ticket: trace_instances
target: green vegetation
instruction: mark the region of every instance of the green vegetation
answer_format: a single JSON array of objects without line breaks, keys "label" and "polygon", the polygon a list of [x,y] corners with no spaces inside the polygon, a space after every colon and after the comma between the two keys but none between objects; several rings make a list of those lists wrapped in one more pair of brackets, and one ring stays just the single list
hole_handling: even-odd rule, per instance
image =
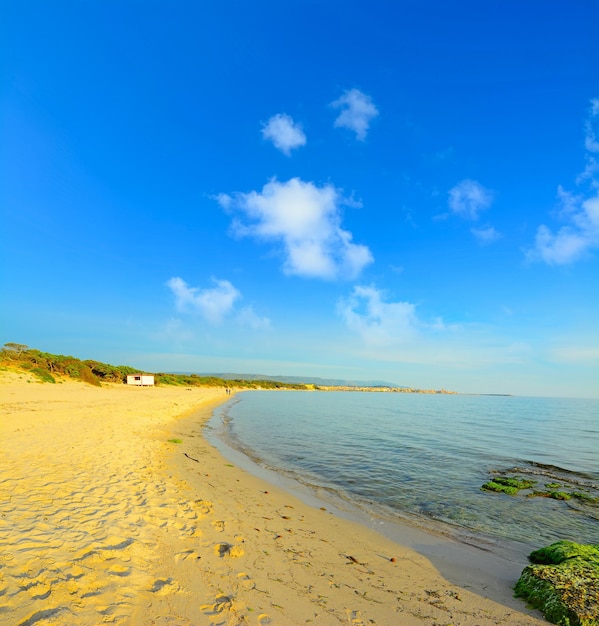
[{"label": "green vegetation", "polygon": [[544,497],[553,499],[558,500],[571,500],[572,494],[562,491],[538,491],[534,490],[528,497]]},{"label": "green vegetation", "polygon": [[518,494],[520,490],[533,490],[524,495],[529,498],[534,497],[550,498],[549,499],[564,501],[576,500],[586,506],[599,506],[599,497],[594,496],[589,493],[575,489],[575,485],[570,485],[553,482],[545,484],[546,490],[533,489],[536,485],[536,481],[523,479],[504,475],[499,476],[494,476],[486,483],[482,485],[481,489],[485,491],[504,493],[514,496]]},{"label": "green vegetation", "polygon": [[35,374],[42,382],[56,383],[55,378],[46,370],[42,368],[37,367],[30,369],[31,373]]},{"label": "green vegetation", "polygon": [[572,492],[560,491],[535,491],[528,495],[528,497],[542,497],[566,501],[570,500],[573,498],[590,505],[599,505],[599,498],[591,496],[589,493],[579,492],[570,491]]},{"label": "green vegetation", "polygon": [[589,544],[580,544],[573,542],[562,540],[548,546],[532,552],[529,556],[529,560],[533,563],[538,564],[559,564],[569,559],[581,557],[586,560],[595,561],[599,566],[599,545]]},{"label": "green vegetation", "polygon": [[171,438],[173,439],[169,439],[168,442],[176,444],[180,444],[183,443],[183,440],[178,438]]},{"label": "green vegetation", "polygon": [[571,497],[581,501],[588,504],[599,504],[599,498],[591,496],[590,494],[582,492],[571,492]]},{"label": "green vegetation", "polygon": [[534,564],[526,567],[515,587],[515,596],[524,598],[535,608],[539,608],[550,622],[563,626],[599,626],[599,545],[587,545],[566,541],[561,541],[531,553],[528,559]]},{"label": "green vegetation", "polygon": [[[103,383],[126,383],[127,375],[143,373],[142,370],[123,365],[115,366],[93,360],[81,360],[72,356],[57,355],[30,348],[25,344],[6,343],[0,351],[0,365],[10,368],[33,373],[41,382],[56,383],[56,375],[71,378],[99,387]],[[155,384],[161,386],[169,385],[189,387],[209,386],[213,387],[253,389],[288,389],[307,390],[307,385],[281,382],[268,380],[227,380],[216,377],[204,377],[196,375],[157,373],[155,377]]]},{"label": "green vegetation", "polygon": [[43,382],[56,383],[56,376],[62,376],[78,380],[96,386],[100,386],[102,382],[110,382],[121,383],[126,382],[126,374],[139,372],[139,370],[125,366],[114,366],[90,360],[84,361],[71,356],[57,355],[30,348],[23,344],[7,343],[0,351],[0,363],[5,366],[30,372]]},{"label": "green vegetation", "polygon": [[510,495],[516,495],[520,490],[532,488],[535,484],[535,481],[502,476],[497,476],[490,481],[482,485],[481,489],[487,491],[501,492]]},{"label": "green vegetation", "polygon": [[155,375],[155,384],[160,385],[169,385],[190,387],[197,386],[211,386],[230,387],[252,389],[289,389],[306,390],[309,386],[302,384],[286,383],[268,380],[248,380],[240,379],[228,380],[212,376],[200,376],[196,374],[177,374],[159,373]]}]

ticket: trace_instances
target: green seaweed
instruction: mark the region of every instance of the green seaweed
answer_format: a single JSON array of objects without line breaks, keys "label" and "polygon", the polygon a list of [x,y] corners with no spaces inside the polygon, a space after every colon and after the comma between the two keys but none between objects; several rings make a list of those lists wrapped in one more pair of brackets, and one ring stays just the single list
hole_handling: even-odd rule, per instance
[{"label": "green seaweed", "polygon": [[599,504],[599,498],[591,496],[590,494],[582,492],[572,492],[571,495],[572,497],[577,499],[588,504]]},{"label": "green seaweed", "polygon": [[502,476],[498,476],[493,478],[493,479],[482,485],[481,489],[486,491],[501,492],[510,495],[516,495],[520,490],[532,488],[537,482],[529,480]]},{"label": "green seaweed", "polygon": [[565,501],[570,500],[572,496],[572,494],[566,492],[560,491],[534,491],[528,496],[533,497],[542,497]]},{"label": "green seaweed", "polygon": [[180,444],[184,442],[183,441],[182,439],[175,438],[171,438],[173,439],[169,439],[168,442],[176,444]]},{"label": "green seaweed", "polygon": [[519,491],[517,488],[501,484],[493,480],[486,483],[482,485],[481,489],[485,491],[501,492],[505,493],[509,495],[516,495]]},{"label": "green seaweed", "polygon": [[571,499],[571,494],[566,492],[560,491],[550,491],[549,493],[551,498],[554,499],[559,500],[563,500],[565,501]]},{"label": "green seaweed", "polygon": [[541,610],[548,621],[563,626],[599,626],[599,545],[588,545],[565,541],[560,541],[530,553],[529,559],[535,564],[525,567],[515,587],[515,596],[525,598],[532,606]]},{"label": "green seaweed", "polygon": [[559,483],[553,482],[551,483],[546,483],[545,486],[548,489],[553,489],[553,490],[562,488],[562,485]]},{"label": "green seaweed", "polygon": [[534,551],[529,555],[529,559],[532,563],[541,564],[559,565],[565,561],[574,558],[581,558],[588,561],[596,561],[599,566],[599,544],[580,544],[565,540],[561,540],[541,549]]}]

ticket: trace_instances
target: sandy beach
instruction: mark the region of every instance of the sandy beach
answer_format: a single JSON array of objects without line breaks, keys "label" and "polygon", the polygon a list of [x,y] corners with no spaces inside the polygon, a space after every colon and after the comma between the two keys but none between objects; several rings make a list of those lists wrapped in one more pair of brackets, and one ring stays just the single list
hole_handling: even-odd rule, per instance
[{"label": "sandy beach", "polygon": [[53,624],[68,625],[122,624],[141,625],[279,624],[493,625],[498,624],[529,625],[546,623],[538,612],[529,611],[521,601],[513,598],[509,584],[487,595],[467,581],[440,572],[428,558],[363,526],[312,506],[227,461],[202,435],[202,426],[216,404],[228,399],[223,388],[138,388],[112,384],[99,388],[71,381],[44,385],[24,374],[2,371],[0,377],[0,624],[24,626]]}]

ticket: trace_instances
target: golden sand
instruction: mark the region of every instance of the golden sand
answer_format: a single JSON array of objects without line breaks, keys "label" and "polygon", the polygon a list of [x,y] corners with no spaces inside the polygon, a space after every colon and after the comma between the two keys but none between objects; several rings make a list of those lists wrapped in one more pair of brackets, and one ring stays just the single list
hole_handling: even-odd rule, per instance
[{"label": "golden sand", "polygon": [[37,383],[25,374],[0,372],[0,623],[20,626],[120,624],[145,625],[332,624],[440,625],[545,624],[506,590],[504,602],[494,601],[449,582],[420,554],[390,541],[366,528],[309,505],[230,464],[202,437],[200,421],[208,418],[214,405],[227,399],[223,389],[141,388],[113,385],[97,388],[70,381],[54,385]]}]

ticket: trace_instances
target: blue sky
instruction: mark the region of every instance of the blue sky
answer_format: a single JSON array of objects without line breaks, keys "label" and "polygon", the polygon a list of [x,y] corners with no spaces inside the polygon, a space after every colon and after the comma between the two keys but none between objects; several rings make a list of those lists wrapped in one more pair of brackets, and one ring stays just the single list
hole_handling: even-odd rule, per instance
[{"label": "blue sky", "polygon": [[1,343],[15,341],[48,351],[160,371],[233,372],[381,380],[414,387],[536,395],[599,396],[599,5],[593,0],[559,1],[290,1],[220,2],[105,0],[101,2],[9,0],[3,3],[0,38],[2,50],[0,185],[2,269]]}]

